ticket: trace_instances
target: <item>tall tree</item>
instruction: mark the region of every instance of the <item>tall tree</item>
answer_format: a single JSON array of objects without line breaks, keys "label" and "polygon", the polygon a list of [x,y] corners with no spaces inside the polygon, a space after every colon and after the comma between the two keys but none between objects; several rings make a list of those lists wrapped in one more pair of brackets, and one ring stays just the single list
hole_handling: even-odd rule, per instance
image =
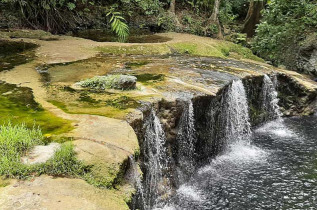
[{"label": "tall tree", "polygon": [[215,0],[212,14],[210,18],[210,22],[213,24],[216,24],[218,28],[218,31],[217,38],[222,39],[223,39],[222,29],[221,24],[219,20],[219,16],[220,6],[221,0]]},{"label": "tall tree", "polygon": [[261,16],[261,12],[264,7],[266,3],[266,1],[264,0],[251,0],[249,5],[249,9],[247,14],[242,32],[247,34],[247,37],[252,37],[255,35],[256,25],[260,23]]},{"label": "tall tree", "polygon": [[169,12],[171,12],[173,14],[175,14],[176,0],[172,0],[170,1]]}]

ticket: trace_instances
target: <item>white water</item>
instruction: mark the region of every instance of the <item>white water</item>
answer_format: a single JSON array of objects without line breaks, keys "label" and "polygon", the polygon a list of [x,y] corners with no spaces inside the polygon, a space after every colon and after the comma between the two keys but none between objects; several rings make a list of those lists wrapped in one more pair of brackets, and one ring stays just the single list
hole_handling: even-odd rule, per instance
[{"label": "white water", "polygon": [[145,156],[146,174],[145,172],[144,194],[145,200],[147,203],[147,207],[155,206],[164,196],[169,191],[168,182],[166,175],[167,167],[169,160],[165,146],[166,140],[165,134],[159,119],[156,115],[153,109],[149,118],[145,125],[145,133],[143,147]]},{"label": "white water", "polygon": [[273,82],[269,76],[268,75],[264,75],[263,81],[262,92],[262,109],[267,115],[268,116],[266,120],[269,120],[281,118],[282,114],[280,111],[278,103],[279,101],[277,96],[278,94],[275,88],[277,84],[277,82]]},{"label": "white water", "polygon": [[176,139],[178,143],[179,148],[178,149],[178,162],[180,169],[179,167],[178,175],[181,180],[186,179],[186,176],[189,175],[194,172],[195,166],[195,147],[196,141],[195,132],[194,111],[193,104],[191,100],[190,99],[187,103],[180,120],[180,124],[178,133]]},{"label": "white water", "polygon": [[248,105],[245,88],[241,80],[234,80],[230,86],[228,90],[224,95],[222,105],[222,123],[221,123],[224,128],[224,142],[227,147],[231,145],[236,142],[243,142],[246,144],[250,144],[250,138],[252,133],[251,130],[251,126],[249,122],[249,118]]},{"label": "white water", "polygon": [[[137,199],[137,202],[142,204],[141,205],[145,208],[143,209],[148,209],[147,204],[145,200],[144,194],[144,190],[142,184],[141,176],[142,176],[139,170],[138,165],[135,161],[133,156],[131,154],[129,157],[130,162],[132,166],[132,174],[134,183],[136,190],[136,195],[135,199]],[[133,208],[136,209],[136,201],[134,200],[133,204]]]},{"label": "white water", "polygon": [[255,131],[257,132],[264,133],[268,133],[281,137],[291,137],[296,135],[296,134],[286,127],[282,118],[281,119],[282,114],[279,107],[278,103],[279,101],[277,95],[278,95],[276,90],[277,84],[278,86],[276,76],[273,77],[273,81],[268,75],[264,75],[263,81],[262,92],[262,110],[267,113],[268,116],[266,120],[271,120]]}]

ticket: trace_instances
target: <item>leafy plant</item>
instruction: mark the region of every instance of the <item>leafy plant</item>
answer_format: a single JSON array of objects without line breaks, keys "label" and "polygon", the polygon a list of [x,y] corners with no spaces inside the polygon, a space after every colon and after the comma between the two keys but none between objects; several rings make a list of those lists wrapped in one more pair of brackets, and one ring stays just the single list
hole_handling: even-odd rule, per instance
[{"label": "leafy plant", "polygon": [[307,36],[317,30],[317,5],[314,1],[304,0],[300,1],[280,0],[270,0],[268,6],[263,12],[263,18],[257,29],[257,34],[253,43],[253,49],[257,54],[266,59],[271,61],[276,65],[283,64],[290,68],[294,68],[296,59],[296,55],[299,45]]},{"label": "leafy plant", "polygon": [[112,8],[107,14],[107,16],[110,16],[110,21],[109,21],[111,25],[111,30],[116,33],[120,42],[124,42],[128,39],[129,33],[129,27],[126,23],[125,19],[122,15],[122,13],[114,11]]}]

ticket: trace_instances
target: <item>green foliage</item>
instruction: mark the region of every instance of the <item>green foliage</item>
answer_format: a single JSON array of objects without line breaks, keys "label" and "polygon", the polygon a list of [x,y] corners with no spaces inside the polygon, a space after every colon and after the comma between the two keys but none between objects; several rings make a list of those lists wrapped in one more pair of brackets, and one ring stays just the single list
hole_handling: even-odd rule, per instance
[{"label": "green foliage", "polygon": [[175,21],[175,17],[171,14],[167,12],[164,12],[159,15],[157,24],[164,30],[167,31],[175,31],[175,27],[176,25]]},{"label": "green foliage", "polygon": [[126,23],[124,18],[120,12],[113,11],[113,9],[111,9],[107,14],[107,16],[110,16],[110,21],[112,31],[114,31],[118,37],[118,38],[120,42],[124,42],[128,39],[129,33],[129,28],[127,24]]},{"label": "green foliage", "polygon": [[[300,42],[305,39],[307,35],[317,30],[317,6],[316,1],[308,0],[297,1],[285,0],[271,0],[268,5],[267,9],[263,13],[263,21],[258,25],[257,33],[253,45],[253,49],[257,54],[266,59],[272,61],[275,65],[284,64],[293,64],[295,58],[293,57],[296,53],[291,51],[296,51]],[[284,55],[288,53],[288,57]]]},{"label": "green foliage", "polygon": [[27,0],[29,1],[21,0],[1,0],[1,3],[12,10],[19,14],[17,16],[23,19],[23,22],[27,25],[36,29],[40,28],[55,32],[56,31],[64,31],[75,26],[75,24],[79,22],[85,18],[85,14],[75,11],[75,9],[84,7],[88,7],[88,0]]}]

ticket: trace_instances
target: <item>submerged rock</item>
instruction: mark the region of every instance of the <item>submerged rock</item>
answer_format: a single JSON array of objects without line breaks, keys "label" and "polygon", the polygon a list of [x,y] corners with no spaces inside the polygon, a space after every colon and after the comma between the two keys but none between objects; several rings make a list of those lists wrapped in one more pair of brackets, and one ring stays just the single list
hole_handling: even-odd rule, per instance
[{"label": "submerged rock", "polygon": [[136,88],[136,84],[137,78],[133,76],[123,75],[111,75],[107,76],[97,76],[90,79],[85,80],[78,83],[76,83],[82,87],[100,90],[110,89],[114,89],[127,90],[134,89]]}]

